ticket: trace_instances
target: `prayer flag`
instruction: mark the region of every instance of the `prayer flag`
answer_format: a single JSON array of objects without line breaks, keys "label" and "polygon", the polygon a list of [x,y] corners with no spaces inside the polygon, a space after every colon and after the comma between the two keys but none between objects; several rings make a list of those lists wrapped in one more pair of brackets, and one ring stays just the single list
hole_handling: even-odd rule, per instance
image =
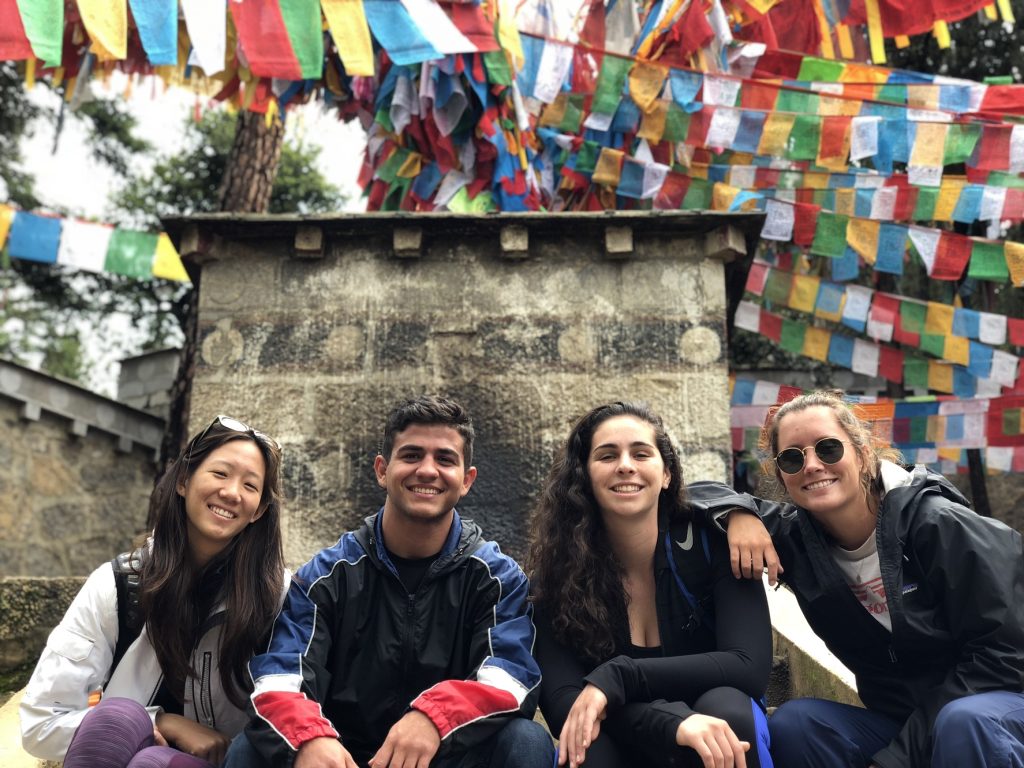
[{"label": "prayer flag", "polygon": [[13,258],[48,263],[56,263],[59,243],[62,227],[62,220],[58,218],[46,217],[24,212],[17,212],[11,225],[8,240],[8,253]]}]

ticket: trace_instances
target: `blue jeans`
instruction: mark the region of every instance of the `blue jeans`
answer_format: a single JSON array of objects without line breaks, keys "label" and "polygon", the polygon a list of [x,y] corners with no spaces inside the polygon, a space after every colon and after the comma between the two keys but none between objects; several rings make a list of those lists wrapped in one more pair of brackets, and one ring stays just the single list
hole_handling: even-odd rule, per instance
[{"label": "blue jeans", "polygon": [[[554,761],[554,747],[550,736],[538,723],[519,717],[512,719],[490,738],[466,751],[436,759],[431,762],[431,768],[551,768]],[[243,731],[233,740],[222,768],[270,768],[269,763],[255,750]]]},{"label": "blue jeans", "polygon": [[[784,703],[769,720],[772,754],[777,764],[786,768],[813,768],[820,766],[839,768],[865,768],[870,764],[872,756],[889,744],[900,732],[903,724],[876,712],[839,703],[815,699],[798,699]],[[932,730],[931,768],[1024,768],[1024,694],[1006,691],[994,691],[961,698],[948,703],[940,710]]]}]

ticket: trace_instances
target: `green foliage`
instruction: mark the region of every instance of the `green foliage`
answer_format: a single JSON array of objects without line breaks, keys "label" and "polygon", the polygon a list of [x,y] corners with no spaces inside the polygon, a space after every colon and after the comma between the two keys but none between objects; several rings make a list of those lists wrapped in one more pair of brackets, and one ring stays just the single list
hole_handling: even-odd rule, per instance
[{"label": "green foliage", "polygon": [[7,200],[25,208],[35,208],[40,203],[34,192],[34,179],[20,168],[22,157],[19,144],[22,137],[27,133],[29,124],[43,112],[29,98],[14,62],[0,62],[0,178],[7,186]]},{"label": "green foliage", "polygon": [[[112,203],[116,218],[125,224],[154,228],[159,226],[159,217],[164,216],[217,211],[218,207],[218,191],[234,137],[237,119],[225,111],[219,110],[206,113],[198,123],[190,119],[185,124],[185,146],[179,153],[161,157],[148,175],[132,179],[114,196]],[[282,151],[270,204],[270,213],[304,213],[337,210],[344,202],[339,190],[325,179],[315,166],[320,152],[319,148],[286,141]]]}]

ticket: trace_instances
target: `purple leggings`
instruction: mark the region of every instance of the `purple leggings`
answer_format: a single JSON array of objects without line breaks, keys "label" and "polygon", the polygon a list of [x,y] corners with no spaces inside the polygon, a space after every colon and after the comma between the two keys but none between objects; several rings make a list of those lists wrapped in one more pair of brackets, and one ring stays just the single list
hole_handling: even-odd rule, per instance
[{"label": "purple leggings", "polygon": [[153,722],[143,706],[134,700],[123,698],[105,698],[88,713],[75,733],[64,760],[64,768],[211,768],[209,762],[168,747],[155,746]]}]

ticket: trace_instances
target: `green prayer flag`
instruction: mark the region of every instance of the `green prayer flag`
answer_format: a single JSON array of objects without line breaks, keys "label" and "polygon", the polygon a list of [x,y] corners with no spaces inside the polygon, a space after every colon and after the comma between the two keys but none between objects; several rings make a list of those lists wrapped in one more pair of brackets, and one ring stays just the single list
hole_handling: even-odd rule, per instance
[{"label": "green prayer flag", "polygon": [[818,111],[818,104],[819,100],[817,94],[795,90],[783,89],[779,90],[775,108],[775,112],[789,112],[807,115],[816,115]]},{"label": "green prayer flag", "polygon": [[398,172],[404,165],[409,154],[409,150],[402,148],[397,148],[391,155],[376,171],[376,177],[384,181],[390,185],[395,181]]},{"label": "green prayer flag", "polygon": [[914,221],[930,221],[934,219],[934,212],[938,196],[940,191],[940,187],[929,187],[917,186],[918,196],[916,201],[912,219]]},{"label": "green prayer flag", "polygon": [[151,278],[153,260],[155,255],[158,237],[156,234],[131,230],[115,229],[109,242],[104,265],[105,271],[136,278]]},{"label": "green prayer flag", "polygon": [[904,386],[909,389],[922,389],[927,390],[928,386],[928,363],[927,359],[906,355],[904,362]]},{"label": "green prayer flag", "polygon": [[279,0],[279,7],[294,54],[300,66],[302,79],[316,79],[322,76],[324,63],[323,30],[319,3],[313,3],[306,0]]},{"label": "green prayer flag", "polygon": [[576,155],[575,165],[573,169],[575,172],[583,174],[592,174],[595,169],[597,160],[601,151],[601,145],[594,141],[584,140]]},{"label": "green prayer flag", "polygon": [[1000,171],[990,172],[986,183],[992,186],[999,186],[1009,188],[1024,188],[1024,177]]},{"label": "green prayer flag", "polygon": [[792,281],[792,274],[780,271],[776,269],[771,269],[768,274],[763,293],[764,299],[774,304],[783,305],[788,305],[789,296],[791,291]]},{"label": "green prayer flag", "polygon": [[686,210],[707,210],[711,208],[713,184],[704,179],[693,178],[690,183],[682,203],[681,209]]},{"label": "green prayer flag", "polygon": [[912,333],[919,334],[923,334],[927,311],[926,305],[908,301],[900,301],[900,313],[901,327],[906,331]]},{"label": "green prayer flag", "polygon": [[920,349],[925,352],[937,358],[942,358],[945,344],[945,336],[937,334],[922,333],[920,337]]},{"label": "green prayer flag", "polygon": [[25,32],[36,58],[43,60],[48,67],[59,67],[62,63],[64,27],[64,0],[18,0],[17,5]]},{"label": "green prayer flag", "polygon": [[845,254],[846,246],[846,235],[849,218],[844,215],[832,213],[822,210],[818,215],[814,238],[810,250],[815,254],[835,258],[841,257]]},{"label": "green prayer flag", "polygon": [[981,124],[962,124],[952,123],[949,127],[945,142],[943,164],[948,165],[965,163],[971,156],[977,142],[981,136],[982,128]]},{"label": "green prayer flag", "polygon": [[383,107],[375,113],[374,121],[379,124],[388,132],[394,133],[394,127],[390,117],[390,113],[388,108]]},{"label": "green prayer flag", "polygon": [[788,139],[786,157],[792,160],[815,160],[818,154],[820,139],[821,118],[814,114],[797,114]]},{"label": "green prayer flag", "polygon": [[910,430],[909,441],[913,444],[928,442],[927,437],[928,416],[912,416],[910,419]]},{"label": "green prayer flag", "polygon": [[[583,119],[583,105],[586,94],[570,94],[566,103],[566,108],[562,119],[557,128],[561,132],[574,134],[579,132]],[[471,109],[466,111],[471,114]]]},{"label": "green prayer flag", "polygon": [[1002,431],[1004,436],[1021,435],[1021,408],[1008,408],[1003,411]]},{"label": "green prayer flag", "polygon": [[972,247],[968,268],[968,278],[1005,283],[1009,282],[1009,272],[1006,260],[1003,242],[991,242],[974,241]]},{"label": "green prayer flag", "polygon": [[673,142],[685,142],[688,133],[690,124],[690,114],[686,112],[673,102],[669,106],[666,116],[665,126],[663,136],[663,140]]},{"label": "green prayer flag", "polygon": [[624,85],[629,71],[633,64],[633,60],[609,54],[604,56],[592,103],[591,112],[609,115],[616,112],[622,97]]},{"label": "green prayer flag", "polygon": [[804,56],[796,80],[805,81],[828,82],[832,83],[838,82],[840,75],[845,71],[845,63],[841,61],[828,60],[810,56]]},{"label": "green prayer flag", "polygon": [[889,102],[897,104],[907,104],[907,89],[906,85],[900,84],[886,84],[881,86],[878,97],[878,101],[883,102]]},{"label": "green prayer flag", "polygon": [[795,354],[802,354],[806,330],[806,326],[802,323],[783,317],[780,344],[783,349]]},{"label": "green prayer flag", "polygon": [[505,51],[501,50],[489,51],[483,53],[483,61],[489,83],[504,86],[511,86],[512,82],[511,71],[509,67]]}]

